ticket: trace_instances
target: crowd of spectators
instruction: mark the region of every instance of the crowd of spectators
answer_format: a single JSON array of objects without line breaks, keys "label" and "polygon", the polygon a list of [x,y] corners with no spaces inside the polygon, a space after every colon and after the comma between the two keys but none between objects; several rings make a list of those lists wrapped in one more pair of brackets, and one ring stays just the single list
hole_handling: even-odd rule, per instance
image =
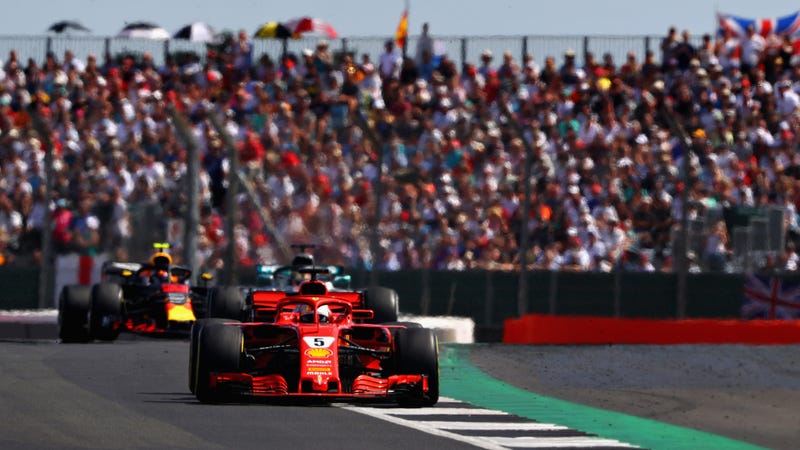
[{"label": "crowd of spectators", "polygon": [[[111,253],[116,258],[127,258],[138,233],[162,230],[153,240],[171,240],[174,255],[180,255],[187,147],[172,127],[166,107],[173,105],[187,117],[201,151],[201,216],[198,252],[203,268],[221,268],[224,246],[233,239],[241,265],[276,262],[280,242],[316,242],[322,261],[351,267],[514,270],[518,268],[521,233],[528,233],[530,245],[525,257],[534,270],[672,270],[673,243],[684,207],[690,218],[702,217],[708,208],[771,205],[784,208],[788,234],[798,229],[796,207],[800,196],[800,65],[790,40],[772,36],[704,36],[702,45],[693,45],[689,31],[670,30],[658,50],[616,62],[610,54],[579,56],[569,48],[561,55],[528,55],[521,62],[509,51],[498,57],[487,49],[476,62],[458,67],[446,54],[436,55],[426,26],[418,46],[404,57],[391,40],[380,55],[335,55],[325,40],[297,55],[256,55],[244,31],[225,46],[197,58],[170,58],[158,66],[149,55],[78,59],[68,50],[63,55],[49,54],[45,61],[21,61],[13,50],[2,63],[0,75],[0,264],[30,264],[38,261],[45,215],[53,214],[53,243],[58,252]],[[254,205],[249,196],[239,195],[235,236],[224,233],[227,160],[223,141],[205,115],[210,110],[221,115],[239,150],[240,164],[262,204]],[[692,270],[729,270],[732,247],[724,221],[711,228],[700,252],[691,252]],[[532,148],[531,207],[527,230],[520,229],[527,143]],[[44,157],[48,140],[54,145],[54,199],[45,198]],[[771,264],[791,271],[798,266],[792,239]],[[376,196],[380,196],[379,255],[373,259],[369,243],[374,224]],[[375,147],[354,116],[363,113],[384,147]],[[43,136],[34,128],[32,111],[43,118],[51,132]],[[687,154],[689,171],[685,183],[680,171]],[[373,189],[377,173],[383,173],[380,193]],[[680,137],[677,127],[684,129],[691,142]]]}]

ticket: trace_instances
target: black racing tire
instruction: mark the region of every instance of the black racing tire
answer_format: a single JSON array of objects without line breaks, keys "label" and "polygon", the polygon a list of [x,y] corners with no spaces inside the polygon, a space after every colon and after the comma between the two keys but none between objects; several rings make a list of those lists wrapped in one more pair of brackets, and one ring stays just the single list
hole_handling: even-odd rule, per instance
[{"label": "black racing tire", "polygon": [[80,285],[67,285],[62,288],[59,299],[58,316],[58,334],[62,343],[85,343],[90,341],[91,337],[89,327],[89,311],[91,307],[91,287]]},{"label": "black racing tire", "polygon": [[373,319],[369,322],[374,323],[378,323],[397,322],[399,311],[399,302],[397,292],[389,288],[378,286],[363,291],[364,304],[364,308],[372,310],[374,314]]},{"label": "black racing tire", "polygon": [[245,308],[245,300],[240,289],[236,286],[215,286],[208,291],[208,309],[207,313],[209,318],[220,318],[236,320],[242,320]]},{"label": "black racing tire", "polygon": [[411,392],[398,398],[398,403],[402,406],[413,407],[432,406],[438,402],[439,394],[439,373],[438,350],[438,340],[434,331],[426,328],[407,328],[398,330],[395,334],[395,350],[396,370],[398,374],[417,375],[426,375],[428,379],[428,393]]},{"label": "black racing tire", "polygon": [[197,350],[195,393],[196,398],[203,403],[217,403],[226,401],[228,397],[225,392],[220,391],[217,387],[210,387],[210,374],[217,372],[239,372],[240,365],[243,335],[241,328],[235,325],[229,325],[218,323],[213,323],[202,327],[199,333],[199,344]]},{"label": "black racing tire", "polygon": [[114,341],[118,336],[122,327],[123,293],[122,289],[119,285],[111,283],[101,283],[93,286],[91,295],[92,301],[89,324],[91,336],[95,339],[106,341]]},{"label": "black racing tire", "polygon": [[215,323],[220,323],[231,322],[227,319],[216,319],[202,318],[195,321],[191,327],[190,336],[189,366],[188,377],[188,383],[191,394],[195,394],[196,390],[197,349],[199,344],[199,336],[201,331],[204,326]]}]

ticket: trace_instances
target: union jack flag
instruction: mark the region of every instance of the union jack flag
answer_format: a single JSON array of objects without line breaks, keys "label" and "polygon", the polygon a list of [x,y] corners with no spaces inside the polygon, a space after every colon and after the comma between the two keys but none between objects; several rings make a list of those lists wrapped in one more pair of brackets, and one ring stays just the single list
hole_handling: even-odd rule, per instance
[{"label": "union jack flag", "polygon": [[766,37],[773,33],[780,36],[787,35],[795,37],[800,35],[800,11],[778,18],[770,18],[756,19],[744,18],[731,15],[718,13],[720,31],[727,29],[731,30],[734,36],[738,37],[745,36],[746,29],[749,25],[753,25],[756,33]]},{"label": "union jack flag", "polygon": [[744,294],[743,304],[741,308],[741,317],[748,319],[795,319],[800,318],[800,280],[783,280],[777,277],[759,276],[745,273]]}]

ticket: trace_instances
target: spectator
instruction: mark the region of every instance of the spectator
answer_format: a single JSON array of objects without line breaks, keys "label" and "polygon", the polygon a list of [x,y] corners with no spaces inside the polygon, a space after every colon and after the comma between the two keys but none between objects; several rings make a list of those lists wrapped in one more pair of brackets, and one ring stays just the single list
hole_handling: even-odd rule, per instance
[{"label": "spectator", "polygon": [[671,51],[672,57],[676,59],[678,68],[684,72],[689,69],[690,63],[697,56],[697,52],[691,41],[691,34],[687,29],[682,32],[680,43],[676,44]]},{"label": "spectator", "polygon": [[741,70],[743,74],[753,76],[758,65],[761,61],[767,44],[763,36],[756,33],[753,25],[749,24],[746,28],[745,35],[741,40],[740,44],[741,48]]},{"label": "spectator", "polygon": [[94,205],[92,199],[88,198],[80,200],[78,211],[72,219],[69,229],[73,248],[79,253],[85,255],[93,255],[97,254],[100,242],[100,225],[99,220],[91,210]]},{"label": "spectator", "polygon": [[385,81],[389,79],[395,79],[399,78],[399,75],[402,64],[402,57],[395,49],[395,44],[393,40],[390,39],[385,41],[384,46],[385,51],[380,55],[379,66],[379,71],[381,79]]},{"label": "spectator", "polygon": [[661,60],[662,62],[662,70],[666,71],[668,69],[670,62],[676,58],[675,54],[680,44],[678,36],[677,28],[673,26],[669,27],[667,35],[661,41],[660,47],[662,54]]},{"label": "spectator", "polygon": [[433,40],[429,34],[429,25],[426,21],[422,26],[422,32],[417,41],[415,56],[415,61],[418,66],[422,65],[424,63],[426,56],[432,58],[434,54],[434,47]]},{"label": "spectator", "polygon": [[19,247],[19,241],[23,228],[23,219],[21,214],[15,209],[12,201],[5,192],[0,191],[0,240],[3,244],[3,248],[13,251]]},{"label": "spectator", "polygon": [[237,35],[237,39],[229,50],[232,67],[235,71],[237,81],[243,73],[251,69],[253,61],[253,43],[249,40],[247,32],[244,30],[240,30]]}]

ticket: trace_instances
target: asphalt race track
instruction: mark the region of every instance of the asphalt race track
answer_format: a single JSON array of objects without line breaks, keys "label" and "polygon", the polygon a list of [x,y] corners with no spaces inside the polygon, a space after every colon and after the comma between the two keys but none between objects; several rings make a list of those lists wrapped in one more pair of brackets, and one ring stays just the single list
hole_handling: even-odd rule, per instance
[{"label": "asphalt race track", "polygon": [[188,341],[137,339],[110,343],[76,344],[0,342],[0,404],[4,413],[0,425],[0,449],[100,448],[105,449],[135,448],[182,449],[241,448],[331,449],[377,448],[383,449],[436,448],[441,450],[466,448],[466,444],[413,430],[339,408],[322,405],[293,406],[256,404],[230,405],[204,405],[197,402],[187,388]]},{"label": "asphalt race track", "polygon": [[[338,449],[369,448],[392,449],[426,448],[449,449],[472,448],[469,444],[425,433],[333,406],[321,404],[295,405],[256,404],[202,405],[187,391],[186,380],[188,341],[141,338],[124,335],[118,342],[69,345],[47,340],[24,342],[0,341],[0,401],[5,418],[0,423],[0,449],[33,448],[261,448]],[[692,428],[770,448],[796,448],[800,437],[800,346],[534,346],[479,344],[461,347],[471,354],[471,363],[497,379],[546,396]]]}]

